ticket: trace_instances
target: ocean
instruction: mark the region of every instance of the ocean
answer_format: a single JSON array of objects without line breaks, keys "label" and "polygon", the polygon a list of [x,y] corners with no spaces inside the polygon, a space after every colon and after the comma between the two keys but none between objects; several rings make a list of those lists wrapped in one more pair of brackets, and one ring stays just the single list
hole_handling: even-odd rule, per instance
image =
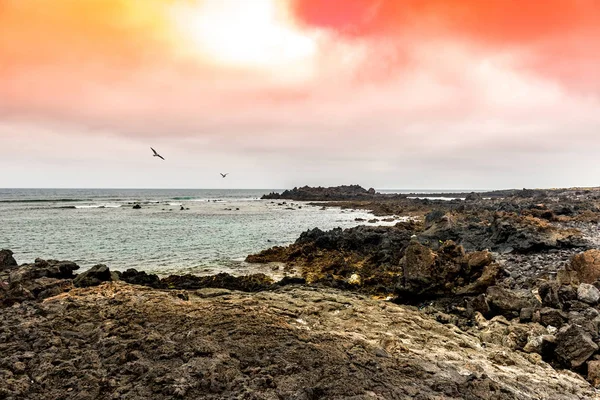
[{"label": "ocean", "polygon": [[[369,212],[334,208],[323,209],[300,202],[260,200],[260,196],[278,189],[258,190],[84,189],[0,189],[0,248],[11,249],[18,263],[33,262],[35,258],[69,260],[78,263],[84,270],[96,264],[105,264],[116,271],[134,268],[161,275],[192,273],[202,275],[226,272],[238,275],[257,272],[271,272],[271,267],[248,264],[243,261],[247,255],[277,245],[287,245],[295,241],[303,231],[317,227],[326,230],[338,227],[349,228],[365,222],[356,222],[356,218],[369,219],[374,217]],[[133,209],[134,204],[140,204],[141,209]],[[377,222],[390,225],[394,223]]]}]

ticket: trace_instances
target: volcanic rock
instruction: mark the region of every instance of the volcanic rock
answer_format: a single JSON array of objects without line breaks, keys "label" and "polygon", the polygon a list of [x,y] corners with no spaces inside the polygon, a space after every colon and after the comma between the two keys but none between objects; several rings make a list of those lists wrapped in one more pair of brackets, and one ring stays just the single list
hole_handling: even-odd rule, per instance
[{"label": "volcanic rock", "polygon": [[600,279],[600,250],[592,249],[576,255],[572,259],[570,263],[564,269],[560,271],[557,277],[561,282],[566,284],[573,283],[571,284],[586,283],[591,284]]},{"label": "volcanic rock", "polygon": [[13,257],[13,252],[10,250],[6,249],[2,249],[1,251],[0,249],[0,269],[12,268],[17,266],[17,262],[16,261]]},{"label": "volcanic rock", "polygon": [[263,274],[256,274],[245,276],[236,277],[226,273],[218,273],[220,274],[209,276],[205,276],[185,275],[181,276],[177,275],[172,275],[161,280],[161,284],[165,287],[171,289],[179,289],[192,290],[204,288],[219,288],[249,292],[255,292],[265,290],[271,288],[273,284],[273,280],[269,277]]},{"label": "volcanic rock", "polygon": [[567,325],[560,329],[556,336],[557,345],[555,353],[559,361],[566,366],[573,368],[579,367],[589,359],[598,349],[598,345],[593,342],[589,334],[582,328],[574,325]]},{"label": "volcanic rock", "polygon": [[135,269],[127,269],[125,272],[119,273],[119,279],[131,284],[141,285],[156,288],[160,288],[164,286],[161,282],[159,277],[155,274],[148,274],[144,271],[138,271]]},{"label": "volcanic rock", "polygon": [[597,304],[600,299],[600,291],[594,285],[583,283],[578,286],[577,292],[577,298],[581,301],[592,305]]},{"label": "volcanic rock", "polygon": [[341,186],[333,187],[313,187],[305,186],[300,188],[296,187],[291,190],[286,190],[280,194],[273,192],[267,195],[263,195],[261,199],[281,199],[301,201],[316,201],[339,200],[343,200],[366,199],[371,198],[377,195],[374,189],[367,190],[358,185]]},{"label": "volcanic rock", "polygon": [[113,280],[113,278],[109,269],[106,265],[98,264],[81,274],[77,275],[73,281],[74,286],[79,287],[87,287],[100,285],[101,283]]},{"label": "volcanic rock", "polygon": [[512,290],[498,286],[491,286],[487,288],[486,297],[488,303],[493,313],[501,315],[510,318],[517,317],[520,315],[520,311],[524,308],[536,307],[540,305],[538,300],[534,297],[532,293],[526,290]]}]

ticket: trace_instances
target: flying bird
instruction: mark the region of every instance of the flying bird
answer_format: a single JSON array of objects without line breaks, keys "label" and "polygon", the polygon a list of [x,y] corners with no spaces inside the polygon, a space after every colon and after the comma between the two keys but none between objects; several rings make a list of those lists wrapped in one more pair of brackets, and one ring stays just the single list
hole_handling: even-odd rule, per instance
[{"label": "flying bird", "polygon": [[166,160],[159,154],[158,154],[156,150],[151,147],[150,147],[154,154],[153,153],[153,157],[158,157],[162,159],[162,160]]},{"label": "flying bird", "polygon": [[229,173],[224,173],[226,174],[221,173],[219,174],[223,177],[221,178],[225,178]]}]

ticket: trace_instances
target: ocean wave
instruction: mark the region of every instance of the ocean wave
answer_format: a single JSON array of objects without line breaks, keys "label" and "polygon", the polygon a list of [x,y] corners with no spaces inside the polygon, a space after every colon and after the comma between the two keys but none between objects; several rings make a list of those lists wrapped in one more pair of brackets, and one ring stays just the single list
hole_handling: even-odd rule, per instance
[{"label": "ocean wave", "polygon": [[43,203],[64,202],[77,202],[92,201],[92,199],[21,199],[17,200],[0,200],[0,203]]}]

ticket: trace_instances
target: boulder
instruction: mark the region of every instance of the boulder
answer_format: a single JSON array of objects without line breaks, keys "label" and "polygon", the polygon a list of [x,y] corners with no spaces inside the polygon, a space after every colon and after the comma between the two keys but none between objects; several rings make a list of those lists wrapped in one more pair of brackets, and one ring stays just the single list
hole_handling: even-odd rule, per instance
[{"label": "boulder", "polygon": [[581,283],[577,290],[577,298],[581,301],[591,305],[597,304],[600,299],[600,291],[594,286],[590,284],[585,283]]},{"label": "boulder", "polygon": [[524,290],[512,290],[497,286],[491,286],[487,288],[486,297],[488,303],[493,313],[505,316],[509,318],[518,317],[523,308],[539,307],[540,303],[530,291]]},{"label": "boulder", "polygon": [[77,275],[73,281],[74,287],[84,287],[97,286],[105,282],[114,280],[109,269],[106,265],[100,264],[94,266],[90,269],[81,274]]},{"label": "boulder", "polygon": [[563,326],[568,317],[566,313],[560,310],[547,307],[545,307],[539,310],[539,316],[535,319],[539,318],[539,323],[544,326],[552,326],[558,328]]},{"label": "boulder", "polygon": [[555,350],[555,354],[558,360],[564,365],[570,368],[576,368],[584,364],[598,349],[598,345],[592,341],[591,336],[581,327],[574,325],[566,325],[557,332],[556,337],[557,346]]},{"label": "boulder", "polygon": [[17,267],[17,264],[18,265],[16,261],[13,257],[13,252],[10,250],[6,249],[2,249],[1,251],[0,249],[0,269],[10,268]]},{"label": "boulder", "polygon": [[543,282],[538,288],[538,293],[542,301],[543,306],[552,308],[563,309],[567,303],[577,299],[577,291],[570,285],[562,285],[558,282]]},{"label": "boulder", "polygon": [[594,249],[573,256],[570,263],[558,273],[557,278],[564,284],[571,284],[585,283],[592,284],[600,278],[600,250]]},{"label": "boulder", "polygon": [[147,286],[155,288],[159,288],[163,287],[159,277],[154,274],[148,274],[144,271],[138,271],[135,269],[129,269],[124,272],[119,274],[119,279],[128,283],[133,284]]}]

